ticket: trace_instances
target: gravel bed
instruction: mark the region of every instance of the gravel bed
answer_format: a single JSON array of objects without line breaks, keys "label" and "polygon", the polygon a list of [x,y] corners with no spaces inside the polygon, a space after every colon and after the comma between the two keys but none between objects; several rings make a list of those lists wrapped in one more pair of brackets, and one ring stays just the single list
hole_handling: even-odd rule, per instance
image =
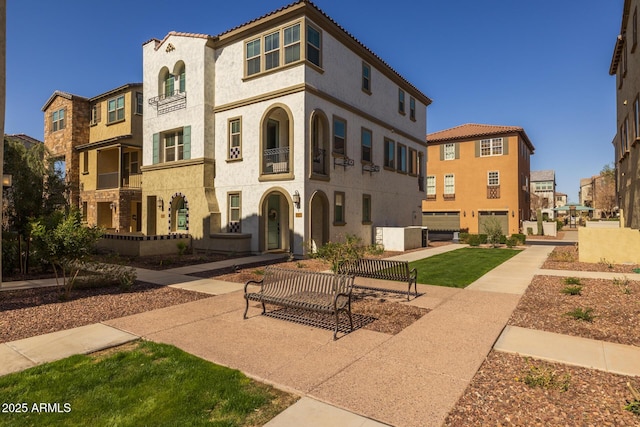
[{"label": "gravel bed", "polygon": [[62,301],[60,292],[56,287],[39,288],[0,292],[0,343],[16,340],[100,322],[107,320],[210,297],[211,295],[140,282],[136,282],[129,291],[123,292],[118,287],[114,287],[72,290],[69,298]]},{"label": "gravel bed", "polygon": [[[629,380],[637,390],[640,386],[639,379],[588,369],[530,359],[516,355],[492,351],[489,355],[455,407],[446,418],[444,425],[458,427],[481,426],[640,426],[640,417],[624,409],[627,400],[632,400],[632,395],[626,385]],[[533,387],[526,384],[524,380],[537,378],[548,385]],[[565,380],[567,385],[566,392],[561,387]]]},{"label": "gravel bed", "polygon": [[[640,281],[625,281],[622,277],[617,281],[598,279],[578,279],[581,287],[580,295],[570,295],[562,293],[563,289],[573,285],[568,285],[565,278],[553,276],[535,276],[507,324],[528,328],[630,345],[640,346],[640,329],[638,325],[640,318]],[[594,317],[592,321],[577,320],[566,314],[578,308],[585,309],[592,308]]]},{"label": "gravel bed", "polygon": [[579,262],[579,249],[577,245],[572,246],[559,246],[555,248],[542,266],[543,269],[564,270],[582,271],[603,272],[630,273],[634,273],[634,269],[640,268],[640,266],[635,264],[615,264],[615,260],[610,260],[604,259],[598,263],[591,263]]}]

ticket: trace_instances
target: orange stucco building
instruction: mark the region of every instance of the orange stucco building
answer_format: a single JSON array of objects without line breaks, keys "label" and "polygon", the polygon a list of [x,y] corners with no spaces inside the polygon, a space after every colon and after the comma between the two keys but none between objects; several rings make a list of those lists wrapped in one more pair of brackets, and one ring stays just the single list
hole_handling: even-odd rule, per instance
[{"label": "orange stucco building", "polygon": [[530,157],[534,152],[534,147],[522,127],[466,124],[427,135],[427,156],[426,199],[422,201],[423,225],[434,231],[467,231],[471,233],[484,233],[484,224],[490,216],[499,220],[505,236],[520,232],[521,221],[529,219],[530,188]]}]

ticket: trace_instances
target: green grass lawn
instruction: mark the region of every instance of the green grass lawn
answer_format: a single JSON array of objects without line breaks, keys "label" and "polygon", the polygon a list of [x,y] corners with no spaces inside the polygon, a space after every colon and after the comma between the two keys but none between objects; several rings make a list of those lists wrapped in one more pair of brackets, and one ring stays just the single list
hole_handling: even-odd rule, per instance
[{"label": "green grass lawn", "polygon": [[417,283],[462,288],[472,283],[486,273],[512,257],[518,254],[521,250],[490,248],[464,248],[440,254],[410,263],[410,268],[417,268],[418,272]]},{"label": "green grass lawn", "polygon": [[[0,377],[0,394],[3,406],[0,416],[0,426],[233,426],[262,425],[295,401],[296,397],[249,379],[240,372],[213,364],[168,345],[140,341],[127,348],[94,356],[79,355],[16,373]],[[35,412],[44,403],[57,413]],[[27,413],[15,413],[17,406],[10,407],[6,404],[18,404]]]}]

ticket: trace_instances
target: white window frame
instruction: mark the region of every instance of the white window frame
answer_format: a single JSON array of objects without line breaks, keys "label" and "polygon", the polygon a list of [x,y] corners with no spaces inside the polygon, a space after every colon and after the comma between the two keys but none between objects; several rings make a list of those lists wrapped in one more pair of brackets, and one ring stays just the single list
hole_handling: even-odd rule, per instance
[{"label": "white window frame", "polygon": [[144,100],[143,93],[139,92],[136,92],[136,107],[135,114],[143,115],[143,110]]},{"label": "white window frame", "polygon": [[500,184],[500,175],[499,171],[488,171],[487,176],[487,185],[490,186],[499,186]]},{"label": "white window frame", "polygon": [[65,127],[65,117],[66,113],[64,108],[52,112],[52,130],[53,132],[64,129]]},{"label": "white window frame", "polygon": [[484,139],[480,141],[480,157],[501,156],[504,152],[503,147],[504,139],[502,137],[498,138]]},{"label": "white window frame", "polygon": [[[184,159],[184,151],[183,128],[175,131],[166,132],[162,134],[162,146],[163,162],[172,162],[182,160]],[[167,154],[173,151],[173,159],[169,160]],[[170,148],[166,143],[171,140],[174,141],[172,146]]]},{"label": "white window frame", "polygon": [[[287,64],[296,62],[300,60],[301,48],[301,27],[300,23],[299,23],[283,28],[283,40],[282,40],[284,56],[283,57],[283,63]],[[293,57],[289,57],[287,53],[293,52]],[[295,29],[297,26],[297,39],[296,36]],[[290,40],[287,40],[289,35]]]},{"label": "white window frame", "polygon": [[455,143],[448,143],[444,145],[444,160],[455,160]]},{"label": "white window frame", "polygon": [[[241,192],[230,192],[227,197],[228,209],[227,216],[228,232],[232,232],[241,233],[241,211],[242,213]],[[237,230],[232,230],[232,224],[236,224],[235,223],[239,224]],[[237,206],[233,206],[232,200],[237,197]],[[237,220],[233,215],[237,216]]]},{"label": "white window frame", "polygon": [[[303,20],[299,21],[274,29],[244,42],[244,63],[245,77],[250,77],[273,71],[301,61],[303,54],[307,58],[307,51],[318,51],[318,62],[321,62],[321,48],[313,43],[307,38],[305,51],[303,53],[303,31],[311,30],[318,34],[318,44],[321,44],[321,32],[316,28],[311,26]],[[320,66],[313,61],[308,60],[315,65]]]},{"label": "white window frame", "polygon": [[346,224],[345,215],[345,192],[340,192],[336,191],[334,194],[334,225],[342,225]]},{"label": "white window frame", "polygon": [[453,174],[445,174],[444,179],[444,195],[454,195],[455,193],[455,175]]},{"label": "white window frame", "polygon": [[[119,122],[125,120],[125,95],[121,95],[116,97],[112,98],[107,101],[108,114],[107,115],[107,124]],[[121,105],[119,104],[121,100]],[[113,118],[111,117],[113,113]]]},{"label": "white window frame", "polygon": [[280,67],[280,31],[275,31],[277,32],[270,33],[263,36],[264,54],[264,70],[267,71],[276,68]]},{"label": "white window frame", "polygon": [[435,196],[436,194],[436,176],[434,175],[428,175],[426,178],[426,195],[429,196]]},{"label": "white window frame", "polygon": [[[242,159],[242,121],[241,117],[235,117],[228,120],[228,142],[227,159],[233,161]],[[233,152],[236,147],[238,152],[237,154]],[[233,126],[237,123],[237,129]]]}]

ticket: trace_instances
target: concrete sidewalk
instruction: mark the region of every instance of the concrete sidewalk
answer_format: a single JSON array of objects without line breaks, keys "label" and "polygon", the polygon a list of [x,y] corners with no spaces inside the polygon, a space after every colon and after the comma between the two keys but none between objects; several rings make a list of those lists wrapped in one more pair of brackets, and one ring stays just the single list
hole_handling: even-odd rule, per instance
[{"label": "concrete sidewalk", "polygon": [[[492,348],[524,355],[631,375],[639,375],[630,361],[640,360],[640,348],[505,326],[511,314],[534,274],[541,274],[540,267],[553,247],[535,246],[528,248],[464,289],[417,285],[421,297],[402,303],[428,308],[430,312],[395,336],[360,328],[333,341],[330,331],[302,324],[287,322],[261,315],[259,308],[249,308],[249,320],[243,320],[244,302],[241,284],[183,276],[187,273],[220,268],[212,265],[173,269],[165,277],[149,275],[145,278],[217,296],[83,327],[0,345],[0,359],[9,361],[0,365],[0,375],[78,353],[87,353],[142,337],[150,340],[172,344],[207,360],[241,370],[249,376],[305,397],[268,423],[269,427],[304,426],[318,427],[344,425],[373,427],[387,424],[398,426],[440,426],[465,389]],[[414,260],[466,246],[448,245],[410,252],[394,258]],[[176,284],[181,276],[189,279]],[[576,272],[561,272],[577,276]]]}]

